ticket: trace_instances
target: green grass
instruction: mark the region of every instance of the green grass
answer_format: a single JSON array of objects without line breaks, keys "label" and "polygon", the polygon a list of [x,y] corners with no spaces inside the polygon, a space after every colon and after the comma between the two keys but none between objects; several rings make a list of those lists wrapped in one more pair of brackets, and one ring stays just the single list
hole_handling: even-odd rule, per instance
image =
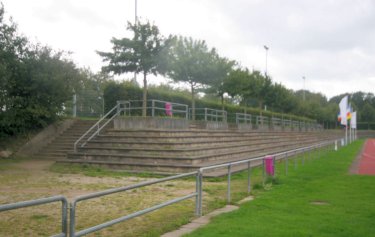
[{"label": "green grass", "polygon": [[[293,168],[294,163],[290,161],[288,177],[280,170],[277,180],[268,191],[256,190],[256,199],[241,206],[240,210],[214,218],[213,222],[207,226],[202,228],[187,236],[191,237],[196,236],[234,236],[238,237],[245,236],[324,236],[338,236],[343,237],[348,236],[374,236],[375,230],[374,222],[375,218],[375,176],[367,176],[349,175],[348,170],[353,160],[361,148],[363,141],[358,141],[336,152],[332,151],[324,154],[320,159],[309,160],[305,166],[298,164],[297,170]],[[284,166],[280,163],[278,169]]]}]

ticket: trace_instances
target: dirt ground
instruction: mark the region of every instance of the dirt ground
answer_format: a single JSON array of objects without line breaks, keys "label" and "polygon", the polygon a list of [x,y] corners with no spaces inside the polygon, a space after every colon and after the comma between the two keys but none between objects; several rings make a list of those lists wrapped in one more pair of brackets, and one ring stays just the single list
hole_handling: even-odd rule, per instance
[{"label": "dirt ground", "polygon": [[[80,174],[68,174],[52,172],[50,168],[55,162],[46,160],[25,160],[16,162],[0,162],[0,204],[5,204],[59,195],[63,195],[70,201],[78,196],[117,187],[125,186],[153,179],[140,177],[91,177]],[[160,203],[195,191],[195,182],[187,180],[177,180],[163,183],[121,193],[114,194],[80,203],[77,208],[77,229],[86,228]],[[61,220],[61,203],[54,203],[45,205],[14,210],[0,213],[0,236],[49,236],[60,232]],[[152,229],[155,223],[163,223],[166,214],[156,213],[117,225],[115,228],[109,228],[97,233],[91,236],[143,236],[144,228]],[[194,200],[189,200],[182,206],[173,207],[176,210],[166,208],[165,212],[173,216],[186,212],[188,218],[194,215]],[[53,223],[46,226],[46,222]],[[158,225],[155,229],[161,229]]]}]

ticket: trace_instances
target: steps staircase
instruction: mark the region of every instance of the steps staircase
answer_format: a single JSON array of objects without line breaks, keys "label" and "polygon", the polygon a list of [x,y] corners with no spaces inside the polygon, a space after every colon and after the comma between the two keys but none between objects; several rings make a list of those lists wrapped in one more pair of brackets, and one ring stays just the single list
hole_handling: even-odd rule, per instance
[{"label": "steps staircase", "polygon": [[119,130],[109,129],[104,133],[99,135],[89,142],[83,147],[78,148],[77,152],[68,152],[67,159],[58,160],[58,162],[68,163],[91,164],[109,167],[109,168],[140,172],[166,173],[168,174],[195,171],[201,167],[219,164],[251,158],[284,151],[314,144],[333,139],[338,136],[334,133],[326,132],[296,132],[254,131],[244,132],[228,130],[212,130],[195,128],[188,130]]},{"label": "steps staircase", "polygon": [[50,141],[46,141],[46,145],[40,151],[33,155],[34,158],[47,159],[56,160],[66,158],[68,152],[72,152],[73,148],[74,142],[92,126],[96,123],[96,120],[76,120],[72,126],[68,128],[60,134]]}]

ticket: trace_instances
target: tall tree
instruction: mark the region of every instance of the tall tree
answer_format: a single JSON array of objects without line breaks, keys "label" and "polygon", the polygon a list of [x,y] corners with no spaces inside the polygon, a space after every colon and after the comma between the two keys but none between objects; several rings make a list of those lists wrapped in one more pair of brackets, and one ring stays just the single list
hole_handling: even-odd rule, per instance
[{"label": "tall tree", "polygon": [[213,82],[215,78],[215,61],[217,58],[217,54],[215,48],[209,49],[205,42],[201,40],[194,40],[190,38],[183,37],[175,37],[170,47],[169,54],[168,53],[167,76],[177,82],[184,82],[189,84],[191,90],[192,106],[192,119],[195,120],[195,99],[197,90],[205,87]]},{"label": "tall tree", "polygon": [[73,88],[79,87],[80,74],[73,63],[65,58],[63,52],[56,52],[49,48],[38,45],[36,46],[31,45],[26,37],[22,36],[18,33],[16,25],[10,20],[10,24],[4,21],[4,9],[2,5],[0,8],[0,104],[0,136],[8,136],[26,132],[33,129],[42,127],[56,120],[63,111],[65,102],[70,99],[73,92]]},{"label": "tall tree", "polygon": [[223,111],[224,109],[224,94],[227,92],[223,82],[228,78],[236,63],[235,61],[227,59],[227,58],[218,56],[217,54],[216,58],[213,63],[213,80],[210,84],[210,86],[206,91],[206,93],[212,93],[219,97],[221,101],[222,109]]},{"label": "tall tree", "polygon": [[110,63],[102,68],[104,72],[112,72],[119,75],[128,72],[143,73],[143,97],[142,116],[147,116],[147,75],[152,74],[156,75],[163,72],[159,63],[161,54],[164,50],[168,41],[163,38],[159,31],[158,27],[152,24],[148,21],[145,23],[138,22],[134,24],[128,22],[127,30],[133,31],[133,38],[121,38],[123,39],[112,38],[111,42],[113,45],[113,52],[97,52],[103,59],[104,62]]}]

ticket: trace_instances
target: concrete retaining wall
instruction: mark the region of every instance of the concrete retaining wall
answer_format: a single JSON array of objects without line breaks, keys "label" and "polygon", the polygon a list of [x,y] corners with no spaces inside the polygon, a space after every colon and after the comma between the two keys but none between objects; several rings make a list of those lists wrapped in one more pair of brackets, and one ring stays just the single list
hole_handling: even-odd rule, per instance
[{"label": "concrete retaining wall", "polygon": [[18,150],[16,154],[18,156],[31,156],[36,153],[40,151],[43,148],[47,146],[50,141],[54,140],[57,136],[73,125],[76,121],[77,120],[71,119],[67,119],[67,120],[55,122],[54,124],[50,125],[42,131],[35,136]]}]

